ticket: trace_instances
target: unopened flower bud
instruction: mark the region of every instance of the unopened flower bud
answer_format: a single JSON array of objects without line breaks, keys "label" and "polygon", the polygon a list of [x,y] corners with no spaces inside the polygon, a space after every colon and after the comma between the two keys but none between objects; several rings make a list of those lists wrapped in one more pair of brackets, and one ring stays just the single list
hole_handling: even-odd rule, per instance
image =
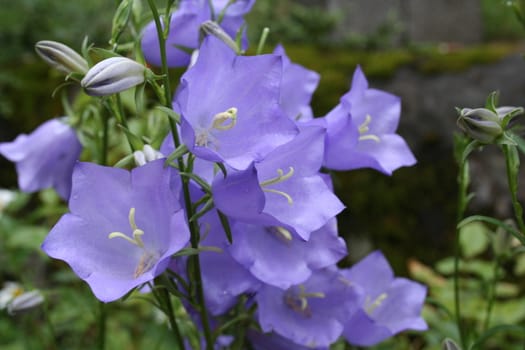
[{"label": "unopened flower bud", "polygon": [[67,74],[74,72],[84,74],[88,71],[88,64],[86,60],[75,51],[69,47],[59,42],[44,40],[46,41],[40,41],[34,46],[37,53],[42,59],[55,68]]},{"label": "unopened flower bud", "polygon": [[492,143],[503,134],[508,127],[511,120],[515,117],[524,113],[523,107],[504,106],[490,109],[486,108],[475,108],[477,109],[464,108],[459,111],[459,117],[457,121],[458,126],[471,137],[483,143]]},{"label": "unopened flower bud", "polygon": [[133,154],[136,165],[139,166],[145,165],[146,163],[159,159],[164,158],[164,155],[160,152],[156,150],[152,147],[150,145],[146,144],[144,146],[142,151],[135,151]]},{"label": "unopened flower bud", "polygon": [[219,24],[213,21],[209,20],[201,24],[201,31],[206,35],[213,35],[219,39],[236,52],[238,52],[239,48],[235,41],[231,38]]},{"label": "unopened flower bud", "polygon": [[45,300],[41,292],[37,290],[34,290],[29,292],[25,292],[23,288],[20,284],[13,282],[6,282],[3,287],[0,291],[0,309],[7,309],[8,313],[11,314],[36,306],[40,304]]},{"label": "unopened flower bud", "polygon": [[478,108],[474,109],[466,108],[460,109],[460,114],[457,123],[460,128],[472,138],[484,143],[491,143],[504,132],[501,123],[501,119],[499,115],[488,109],[484,108]]},{"label": "unopened flower bud", "polygon": [[20,311],[27,309],[32,308],[41,304],[44,302],[44,298],[41,292],[37,290],[32,290],[34,291],[26,292],[14,298],[7,306],[7,310],[10,315],[14,314]]},{"label": "unopened flower bud", "polygon": [[82,80],[81,85],[85,90],[87,94],[94,96],[103,96],[121,92],[140,84],[145,81],[146,67],[139,63],[128,58],[122,57],[111,57],[98,63],[90,69]]}]

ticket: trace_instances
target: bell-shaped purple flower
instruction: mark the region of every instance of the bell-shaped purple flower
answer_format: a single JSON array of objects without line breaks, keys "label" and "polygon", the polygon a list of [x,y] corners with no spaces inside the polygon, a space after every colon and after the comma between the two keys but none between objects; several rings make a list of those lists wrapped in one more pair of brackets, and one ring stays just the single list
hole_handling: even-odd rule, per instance
[{"label": "bell-shaped purple flower", "polygon": [[44,123],[29,135],[21,134],[12,142],[0,143],[0,154],[15,163],[18,176],[18,183],[21,190],[25,192],[34,192],[46,188],[53,187],[62,198],[68,200],[71,189],[71,178],[74,165],[81,153],[82,147],[73,128],[59,119],[53,119]]},{"label": "bell-shaped purple flower", "polygon": [[348,283],[358,289],[363,296],[360,306],[346,323],[343,335],[350,343],[361,346],[371,346],[404,330],[410,329],[415,330],[427,330],[427,324],[421,316],[421,310],[425,300],[426,288],[418,283],[402,278],[395,278],[392,270],[384,256],[377,251],[370,254],[350,269],[341,270],[341,274]]},{"label": "bell-shaped purple flower", "polygon": [[298,64],[291,62],[282,46],[278,45],[273,53],[281,56],[283,60],[283,72],[280,103],[282,108],[287,116],[293,120],[298,121],[306,121],[313,119],[313,113],[310,104],[312,96],[318,85],[320,78],[319,74],[313,71],[309,70]]},{"label": "bell-shaped purple flower", "polygon": [[369,88],[368,83],[359,66],[354,73],[351,90],[341,98],[341,103],[326,115],[327,132],[324,164],[327,168],[337,170],[349,170],[366,167],[375,169],[389,175],[399,167],[414,165],[416,161],[406,142],[400,136],[395,133],[398,125],[401,109],[400,98],[380,90]]},{"label": "bell-shaped purple flower", "polygon": [[[227,0],[215,0],[211,1],[212,7],[211,9],[209,0],[181,0],[178,9],[172,14],[169,33],[166,43],[166,53],[168,66],[173,67],[180,67],[187,66],[190,61],[190,54],[184,49],[196,49],[199,45],[199,33],[201,24],[209,20],[215,20],[218,15],[224,10],[229,1]],[[224,31],[234,39],[238,32],[242,27],[244,23],[243,16],[248,13],[256,0],[237,0],[226,8],[224,15],[220,24]],[[157,66],[161,66],[161,59],[156,27],[155,22],[150,22],[144,29],[141,45],[146,61],[153,65]],[[243,47],[247,46],[246,36],[243,32]]]},{"label": "bell-shaped purple flower", "polygon": [[313,347],[300,345],[293,342],[292,341],[273,332],[269,333],[261,333],[251,329],[248,333],[247,337],[250,343],[254,350],[269,350],[267,349],[276,350],[328,350],[330,347]]},{"label": "bell-shaped purple flower", "polygon": [[315,270],[333,265],[347,254],[347,249],[344,240],[337,233],[337,225],[335,217],[320,229],[312,233],[309,240],[305,241],[298,236],[281,227],[272,226],[268,227],[241,223],[235,224],[232,228],[234,239],[229,251],[236,260],[248,268],[250,272],[262,282],[284,289],[303,282],[308,279]]},{"label": "bell-shaped purple flower", "polygon": [[276,149],[260,162],[253,164],[247,169],[243,171],[230,171],[225,179],[220,173],[215,179],[212,185],[212,190],[216,207],[227,215],[240,221],[256,225],[271,226],[281,226],[285,229],[297,234],[304,240],[308,240],[311,233],[319,229],[342,210],[344,206],[334,194],[319,174],[322,158],[325,129],[317,126],[303,126],[300,133],[290,142]]},{"label": "bell-shaped purple flower", "polygon": [[272,286],[266,285],[260,289],[256,296],[256,301],[258,305],[258,318],[262,331],[267,332],[272,331],[300,345],[311,347],[327,347],[338,339],[343,331],[345,322],[355,310],[359,296],[351,286],[341,281],[339,273],[334,269],[317,270],[306,282],[284,290]]},{"label": "bell-shaped purple flower", "polygon": [[164,160],[155,160],[131,171],[85,163],[78,163],[74,169],[72,194],[69,203],[70,213],[64,215],[53,228],[43,243],[42,248],[49,256],[66,261],[78,276],[87,282],[98,299],[106,302],[118,299],[135,287],[152,280],[167,268],[172,255],[184,247],[189,239],[189,232],[177,194],[181,188],[173,188],[171,169],[164,167]]},{"label": "bell-shaped purple flower", "polygon": [[253,277],[245,267],[232,258],[228,249],[229,244],[227,241],[222,225],[220,224],[216,210],[212,210],[200,219],[199,223],[203,237],[200,244],[201,248],[206,246],[207,250],[200,253],[201,272],[203,281],[206,306],[211,315],[219,315],[225,313],[237,302],[238,296],[244,293],[252,293],[256,291],[261,284],[257,279]]},{"label": "bell-shaped purple flower", "polygon": [[293,122],[285,116],[279,106],[282,66],[281,57],[276,55],[246,56],[238,56],[226,45],[214,37],[209,36],[203,42],[197,62],[183,75],[181,85],[174,99],[174,109],[181,114],[181,133],[183,141],[190,151],[200,158],[215,162],[224,162],[235,169],[246,169],[251,162],[262,160],[266,155],[277,147],[291,140],[298,131]]}]

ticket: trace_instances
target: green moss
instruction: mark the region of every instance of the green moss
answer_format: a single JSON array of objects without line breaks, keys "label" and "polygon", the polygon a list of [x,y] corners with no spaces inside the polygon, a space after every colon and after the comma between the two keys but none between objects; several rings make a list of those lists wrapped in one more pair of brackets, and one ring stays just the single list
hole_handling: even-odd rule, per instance
[{"label": "green moss", "polygon": [[430,73],[453,72],[462,71],[474,65],[481,64],[487,64],[498,61],[508,55],[518,51],[520,47],[513,43],[493,43],[483,45],[464,48],[442,47],[435,47],[419,55],[414,63],[417,69],[423,73]]},{"label": "green moss", "polygon": [[386,50],[373,52],[331,47],[316,47],[300,45],[290,45],[286,46],[287,53],[293,61],[321,74],[320,84],[313,98],[314,112],[319,116],[326,114],[330,109],[338,103],[340,97],[349,89],[352,75],[357,65],[361,65],[369,79],[387,79],[392,77],[398,69],[405,67],[410,68],[422,74],[436,74],[463,71],[474,65],[496,62],[506,56],[521,51],[522,47],[515,43],[494,43],[469,47],[434,46]]}]

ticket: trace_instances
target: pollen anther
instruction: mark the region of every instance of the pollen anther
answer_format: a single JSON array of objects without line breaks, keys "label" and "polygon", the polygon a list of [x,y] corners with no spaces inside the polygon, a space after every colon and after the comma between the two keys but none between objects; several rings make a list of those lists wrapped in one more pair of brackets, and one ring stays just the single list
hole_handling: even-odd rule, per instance
[{"label": "pollen anther", "polygon": [[218,113],[213,117],[212,122],[212,128],[218,130],[224,131],[232,129],[235,126],[237,118],[237,108],[233,107],[224,112]]}]

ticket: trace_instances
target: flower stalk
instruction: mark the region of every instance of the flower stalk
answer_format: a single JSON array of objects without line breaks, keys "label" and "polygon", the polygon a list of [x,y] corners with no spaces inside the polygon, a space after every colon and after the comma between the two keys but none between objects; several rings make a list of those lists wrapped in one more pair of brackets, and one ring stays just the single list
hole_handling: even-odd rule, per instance
[{"label": "flower stalk", "polygon": [[[190,294],[195,297],[197,306],[198,304],[207,350],[213,350],[213,340],[205,304],[199,256],[198,254],[190,257],[190,265],[194,273],[190,274],[192,280],[190,284]],[[156,27],[159,43],[162,67],[164,91],[164,99],[163,104],[168,108],[172,108],[170,99],[171,91],[166,52],[166,37],[168,33],[169,26],[166,26],[166,33],[164,33],[159,13],[153,0],[148,0],[149,6],[152,12]],[[186,209],[187,219],[189,223],[191,247],[195,249],[199,248],[200,237],[198,223],[194,221],[190,223],[190,218],[194,216],[189,189],[189,179],[185,177],[181,176],[183,191],[184,202]],[[176,122],[170,117],[169,122],[175,148],[179,147],[181,143],[179,137]],[[180,171],[185,171],[186,168],[183,159],[178,157],[177,161]],[[166,18],[169,18],[170,8],[167,8]]]}]

